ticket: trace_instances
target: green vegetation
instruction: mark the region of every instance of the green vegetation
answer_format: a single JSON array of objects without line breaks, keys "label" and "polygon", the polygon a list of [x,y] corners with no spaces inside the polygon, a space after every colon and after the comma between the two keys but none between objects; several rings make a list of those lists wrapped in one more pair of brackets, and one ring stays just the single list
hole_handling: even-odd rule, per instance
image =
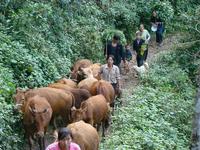
[{"label": "green vegetation", "polygon": [[[174,51],[167,52],[160,54],[155,62],[151,66],[149,73],[141,77],[141,84],[131,91],[134,94],[127,93],[126,97],[127,105],[119,109],[113,119],[111,135],[107,137],[103,149],[146,149],[151,150],[179,149],[183,150],[189,149],[190,140],[192,124],[192,119],[195,90],[195,88],[189,76],[194,76],[194,73],[198,70],[190,70],[198,67],[195,66],[200,64],[199,56],[195,61],[190,55],[196,54],[197,49],[178,49]],[[194,46],[199,47],[199,44]]]},{"label": "green vegetation", "polygon": [[[103,62],[104,60],[102,49],[106,41],[110,39],[115,31],[120,35],[123,45],[127,42],[131,42],[140,22],[144,23],[149,30],[149,19],[153,9],[157,9],[161,17],[165,20],[167,32],[184,32],[188,31],[192,37],[192,41],[196,41],[199,37],[199,25],[195,26],[199,21],[199,3],[195,0],[167,0],[163,1],[155,0],[143,0],[139,1],[131,0],[114,0],[116,1],[104,0],[97,1],[89,0],[77,0],[73,1],[67,0],[2,0],[0,4],[0,104],[0,149],[23,149],[24,140],[21,125],[20,116],[13,111],[13,102],[12,97],[16,87],[29,88],[44,86],[57,79],[68,74],[74,61],[80,58],[87,58],[97,62]],[[163,58],[166,62],[159,61],[160,65],[154,65],[152,70],[147,77],[143,77],[141,85],[136,90],[137,95],[129,96],[135,100],[131,102],[135,109],[127,108],[119,108],[125,114],[117,115],[114,123],[116,126],[113,131],[118,128],[119,118],[126,122],[134,116],[136,120],[132,123],[134,134],[131,135],[135,142],[130,141],[130,136],[125,133],[128,129],[119,130],[106,142],[116,144],[112,141],[123,144],[127,148],[129,143],[139,148],[138,144],[144,147],[158,148],[156,144],[159,144],[160,148],[165,147],[173,148],[177,141],[177,149],[187,145],[190,131],[189,122],[184,120],[191,117],[190,113],[173,111],[172,108],[179,106],[183,109],[191,109],[194,90],[190,80],[194,78],[198,64],[191,59],[183,47],[184,52],[177,50],[176,54],[172,53]],[[157,120],[154,122],[150,119],[140,118],[148,115],[144,113],[151,113],[156,115],[151,118]],[[192,44],[188,51],[193,50],[194,55],[198,50],[198,45]],[[163,125],[163,129],[159,132],[154,124]],[[153,141],[148,134],[148,129],[152,131]],[[181,59],[177,62],[174,61],[174,55]],[[173,114],[160,114],[165,111],[175,113]],[[128,143],[122,143],[122,133],[124,132],[123,140]],[[143,96],[146,91],[150,91],[144,98]],[[140,128],[144,125],[146,126],[144,131]],[[161,78],[154,74],[162,74]],[[174,75],[171,71],[177,69]],[[194,65],[187,65],[189,61]],[[169,121],[176,117],[176,121]],[[170,60],[172,65],[167,65]],[[168,101],[167,105],[162,101]],[[152,112],[149,111],[152,104]],[[138,126],[137,132],[135,132],[136,126]],[[180,124],[184,124],[183,129]],[[157,90],[155,86],[159,87]],[[159,118],[163,123],[158,120]],[[178,76],[178,78],[172,79]]]}]

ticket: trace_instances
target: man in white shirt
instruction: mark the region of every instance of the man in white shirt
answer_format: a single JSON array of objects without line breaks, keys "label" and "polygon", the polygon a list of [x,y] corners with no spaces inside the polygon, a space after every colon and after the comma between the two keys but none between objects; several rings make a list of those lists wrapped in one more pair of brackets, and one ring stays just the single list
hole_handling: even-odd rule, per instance
[{"label": "man in white shirt", "polygon": [[114,62],[114,57],[111,55],[110,54],[107,58],[107,64],[105,64],[101,66],[99,74],[100,74],[102,79],[107,81],[110,82],[114,89],[116,93],[120,92],[117,90],[121,90],[120,77],[120,72],[118,66],[117,66],[113,64]]}]

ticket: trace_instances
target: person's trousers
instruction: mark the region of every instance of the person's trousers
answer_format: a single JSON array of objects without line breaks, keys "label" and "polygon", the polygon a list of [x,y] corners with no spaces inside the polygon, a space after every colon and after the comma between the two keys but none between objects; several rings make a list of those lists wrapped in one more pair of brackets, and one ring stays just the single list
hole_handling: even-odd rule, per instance
[{"label": "person's trousers", "polygon": [[[115,92],[115,94],[118,92],[117,89],[118,88],[117,85],[118,87],[117,83],[111,83],[112,86]],[[113,103],[110,104],[111,107],[114,107],[114,100]]]},{"label": "person's trousers", "polygon": [[148,51],[148,46],[147,44],[147,48],[144,52],[144,61],[148,60],[147,59]]},{"label": "person's trousers", "polygon": [[137,66],[140,67],[144,64],[144,56],[140,56],[138,55],[136,56]]},{"label": "person's trousers", "polygon": [[162,36],[163,32],[161,31],[157,31],[156,34],[156,42],[160,44],[162,43],[163,39],[163,34]]}]

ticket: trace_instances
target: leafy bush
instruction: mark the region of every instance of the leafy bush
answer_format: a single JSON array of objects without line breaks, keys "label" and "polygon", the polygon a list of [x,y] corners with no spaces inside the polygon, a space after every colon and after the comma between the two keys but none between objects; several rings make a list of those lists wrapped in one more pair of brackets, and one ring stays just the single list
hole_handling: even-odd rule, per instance
[{"label": "leafy bush", "polygon": [[120,38],[120,42],[124,45],[127,43],[126,40],[125,36],[122,31],[113,29],[106,29],[108,30],[104,30],[102,38],[103,43],[105,43],[112,40],[112,39],[115,34],[119,36]]},{"label": "leafy bush", "polygon": [[13,104],[12,99],[11,97],[15,90],[15,85],[13,84],[13,80],[12,71],[4,67],[3,68],[1,63],[0,66],[0,88],[1,86],[0,93],[0,123],[1,121],[0,128],[0,149],[12,149],[16,150],[21,149],[22,143],[23,143],[22,139],[23,135],[23,131],[20,129],[22,128],[20,115],[16,115],[19,113],[13,111]]},{"label": "leafy bush", "polygon": [[20,115],[16,112],[13,111],[13,106],[12,104],[8,104],[4,102],[1,102],[0,105],[0,123],[1,121],[0,128],[0,149],[8,149],[19,150],[23,149],[23,142],[24,144],[23,137],[24,133],[22,129],[23,129],[22,123]]},{"label": "leafy bush", "polygon": [[119,109],[113,118],[112,130],[112,134],[106,138],[106,142],[102,147],[102,149],[155,149],[163,150],[166,149],[181,149],[185,150],[189,148],[189,144],[191,132],[191,123],[193,111],[191,111],[193,106],[195,89],[190,79],[188,74],[177,61],[182,58],[186,54],[182,53],[180,56],[178,49],[177,51],[163,54],[157,61],[152,64],[151,69],[148,74],[142,76],[140,85],[136,87],[136,89],[132,90],[133,95],[128,92],[126,96],[127,105]]}]

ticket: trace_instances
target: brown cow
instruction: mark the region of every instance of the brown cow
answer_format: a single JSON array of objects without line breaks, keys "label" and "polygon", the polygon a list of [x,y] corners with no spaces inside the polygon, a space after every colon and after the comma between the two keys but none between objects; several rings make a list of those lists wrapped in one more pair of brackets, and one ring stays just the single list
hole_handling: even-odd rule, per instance
[{"label": "brown cow", "polygon": [[83,75],[78,73],[80,72],[78,71],[82,68],[85,68],[90,66],[91,64],[92,66],[92,62],[90,60],[86,59],[83,59],[79,60],[75,63],[73,67],[72,66],[71,78],[77,80],[78,84],[82,79],[84,79]]},{"label": "brown cow", "polygon": [[92,73],[92,70],[89,68],[82,68],[82,69],[84,73],[87,78],[83,80],[80,82],[79,81],[78,87],[83,89],[87,89],[90,93],[91,92],[91,88],[94,83],[94,82],[99,81],[95,78],[94,77]]},{"label": "brown cow", "polygon": [[33,147],[32,137],[37,136],[39,140],[38,140],[39,142],[40,150],[44,150],[45,148],[44,136],[47,130],[47,128],[52,116],[52,109],[50,105],[47,100],[43,97],[37,95],[35,96],[27,99],[27,100],[24,111],[23,118],[23,123],[25,128],[25,132],[28,138],[30,149],[34,148]]},{"label": "brown cow", "polygon": [[98,150],[99,145],[100,141],[99,136],[95,128],[89,124],[84,122],[85,121],[78,121],[80,122],[76,122],[68,125],[67,128],[69,128],[71,130],[73,138],[73,141],[79,145],[81,149],[82,150]]},{"label": "brown cow", "polygon": [[62,89],[67,92],[71,92],[73,95],[75,99],[75,106],[76,108],[80,108],[81,103],[86,100],[90,97],[91,97],[91,95],[89,91],[85,89],[79,89],[71,88],[67,85],[58,83],[52,83],[54,84],[49,84],[48,87],[56,88],[58,89]]},{"label": "brown cow", "polygon": [[63,78],[55,82],[58,83],[59,83],[67,85],[72,88],[77,88],[77,83],[70,79]]},{"label": "brown cow", "polygon": [[104,80],[101,80],[96,82],[92,85],[91,90],[91,94],[94,95],[102,94],[106,99],[109,104],[110,102],[110,106],[114,108],[114,105],[115,93],[114,89],[110,83]]},{"label": "brown cow", "polygon": [[97,124],[97,128],[98,130],[101,124],[102,126],[102,136],[105,136],[104,130],[108,127],[109,123],[110,110],[109,103],[107,103],[105,97],[102,95],[96,95],[98,96],[93,96],[91,97],[87,100],[83,102],[82,101],[81,107],[80,109],[72,108],[72,122],[74,122],[78,121],[83,120],[87,123],[92,124],[90,125],[96,126]]},{"label": "brown cow", "polygon": [[51,106],[53,111],[52,120],[54,124],[55,129],[56,127],[55,117],[61,116],[66,126],[67,121],[68,123],[70,119],[70,111],[71,109],[74,105],[74,98],[72,94],[64,92],[63,90],[46,87],[43,88],[41,88],[33,89],[25,91],[17,89],[16,94],[14,97],[14,99],[16,103],[16,105],[22,104],[21,110],[24,112],[24,101],[26,104],[27,99],[36,95],[38,95],[42,97],[45,97]]}]

